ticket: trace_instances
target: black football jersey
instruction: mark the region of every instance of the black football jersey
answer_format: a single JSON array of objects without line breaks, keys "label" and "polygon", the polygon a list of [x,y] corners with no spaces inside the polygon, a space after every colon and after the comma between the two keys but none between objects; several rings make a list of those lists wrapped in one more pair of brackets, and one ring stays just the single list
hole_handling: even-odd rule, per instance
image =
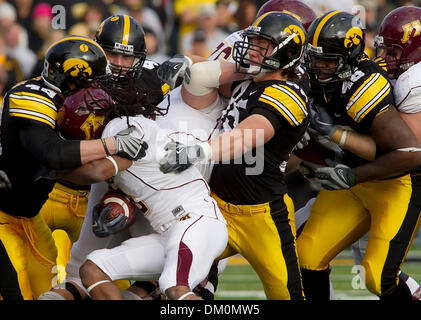
[{"label": "black football jersey", "polygon": [[363,59],[354,70],[352,76],[347,80],[332,93],[323,98],[315,94],[316,101],[323,104],[331,115],[335,118],[337,122],[343,125],[348,125],[356,131],[362,133],[368,133],[374,118],[379,114],[387,110],[387,108],[394,107],[393,90],[386,71],[376,63],[368,59]]},{"label": "black football jersey", "polygon": [[42,179],[37,182],[33,181],[41,166],[38,160],[24,148],[19,137],[21,127],[28,125],[39,126],[45,126],[55,129],[57,117],[57,112],[63,101],[60,96],[45,86],[41,78],[35,78],[18,84],[7,93],[2,103],[1,140],[2,151],[0,158],[0,169],[6,172],[13,186],[12,190],[8,191],[0,191],[0,210],[13,215],[31,217],[37,214],[46,200],[54,184],[53,180]]},{"label": "black football jersey", "polygon": [[[375,117],[390,108],[394,108],[393,88],[388,78],[386,70],[373,61],[368,59],[363,59],[354,70],[352,76],[335,89],[335,91],[323,97],[314,93],[315,101],[324,105],[329,113],[335,120],[339,124],[347,126],[362,134],[368,134],[373,121]],[[344,163],[349,166],[354,167],[367,163],[368,161],[357,156],[345,150]],[[378,156],[383,153],[379,149]]]},{"label": "black football jersey", "polygon": [[308,99],[302,88],[292,82],[275,80],[256,82],[249,80],[233,83],[233,92],[227,109],[223,112],[222,123],[224,131],[232,130],[236,125],[249,116],[255,114],[261,115],[270,121],[275,131],[274,137],[264,145],[253,149],[238,159],[232,160],[228,163],[215,164],[210,183],[211,188],[221,199],[234,204],[256,204],[274,201],[282,197],[287,191],[284,178],[284,170],[291,151],[304,134],[308,124]]}]

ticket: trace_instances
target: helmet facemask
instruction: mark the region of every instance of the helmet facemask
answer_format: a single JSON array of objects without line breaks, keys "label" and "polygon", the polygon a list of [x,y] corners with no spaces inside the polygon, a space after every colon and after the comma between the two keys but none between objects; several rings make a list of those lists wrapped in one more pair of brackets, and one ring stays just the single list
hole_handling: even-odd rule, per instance
[{"label": "helmet facemask", "polygon": [[414,62],[404,57],[404,49],[400,46],[396,44],[389,43],[385,43],[384,37],[380,36],[376,36],[374,41],[374,45],[376,50],[376,57],[381,57],[385,61],[389,79],[395,79],[399,77],[399,75],[405,71],[414,64]]},{"label": "helmet facemask", "polygon": [[350,78],[352,74],[352,67],[347,61],[348,59],[344,56],[340,54],[330,53],[323,53],[323,49],[320,47],[314,47],[308,43],[307,51],[305,57],[305,64],[310,77],[310,81],[313,83],[312,89],[316,91],[321,88],[323,92],[329,92],[333,91],[338,83]]},{"label": "helmet facemask", "polygon": [[[245,41],[237,41],[234,45],[233,59],[236,63],[236,72],[248,74],[255,76],[259,76],[267,72],[272,72],[278,70],[287,69],[296,66],[300,61],[302,55],[301,51],[300,57],[295,59],[290,58],[293,54],[289,52],[288,46],[292,40],[296,35],[295,33],[291,34],[280,43],[279,44],[271,37],[263,34],[251,32],[246,32],[245,37]],[[250,40],[257,37],[265,39],[273,45],[272,53],[268,54],[269,48],[269,44],[266,47],[250,42]],[[261,59],[255,60],[250,56],[250,52],[256,52]],[[281,61],[289,61],[282,66],[280,61]],[[247,70],[243,71],[245,67]]]},{"label": "helmet facemask", "polygon": [[133,62],[131,66],[127,66],[111,63],[109,60],[109,66],[110,64],[112,75],[116,78],[114,79],[118,81],[119,78],[124,78],[126,75],[130,77],[135,80],[139,78],[142,72],[142,68],[144,63],[146,59],[146,53],[140,52],[142,53],[134,53],[114,49],[110,50],[106,49],[110,52],[118,54],[122,54],[126,56],[133,56],[134,58]]}]

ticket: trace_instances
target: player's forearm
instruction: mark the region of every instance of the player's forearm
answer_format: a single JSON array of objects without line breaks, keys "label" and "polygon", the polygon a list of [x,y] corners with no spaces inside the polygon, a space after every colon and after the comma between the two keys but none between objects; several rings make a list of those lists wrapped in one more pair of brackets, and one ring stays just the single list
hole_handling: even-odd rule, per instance
[{"label": "player's forearm", "polygon": [[73,170],[59,171],[58,170],[57,175],[60,179],[65,180],[78,185],[87,185],[99,182],[104,181],[114,176],[117,172],[122,171],[130,167],[132,163],[132,161],[117,156],[113,156],[115,164],[108,159],[104,159],[96,160],[90,162],[80,167]]},{"label": "player's forearm", "polygon": [[421,152],[393,151],[378,158],[374,161],[362,166],[357,167],[355,170],[355,184],[376,179],[379,179],[393,177],[406,172],[417,166],[421,166]]},{"label": "player's forearm", "polygon": [[212,152],[212,160],[217,161],[225,161],[238,158],[249,151],[262,145],[269,141],[273,137],[275,132],[274,129],[266,118],[260,115],[255,114],[248,117],[238,124],[233,130],[225,132],[216,138],[210,141],[210,144]]},{"label": "player's forearm", "polygon": [[[95,160],[103,159],[107,155],[103,144],[100,139],[96,140],[87,140],[81,141],[80,146],[80,150],[81,164],[85,164]],[[104,138],[108,152],[112,155],[116,153],[116,150],[114,140],[112,137]]]},{"label": "player's forearm", "polygon": [[216,138],[210,142],[210,146],[212,151],[212,156],[211,160],[216,161],[221,161],[223,162],[238,158],[251,149],[252,145],[245,143],[245,139],[243,130],[238,129],[234,129],[224,133]]},{"label": "player's forearm", "polygon": [[377,148],[375,142],[372,137],[349,130],[346,130],[338,128],[332,136],[330,140],[337,144],[342,148],[347,150],[355,154],[364,159],[371,161],[375,159],[376,153]]}]

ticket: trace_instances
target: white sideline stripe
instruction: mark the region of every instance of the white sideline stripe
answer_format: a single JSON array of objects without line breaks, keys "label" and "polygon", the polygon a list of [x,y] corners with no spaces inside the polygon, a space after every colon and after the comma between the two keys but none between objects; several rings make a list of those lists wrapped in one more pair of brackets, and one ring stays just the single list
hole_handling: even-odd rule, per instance
[{"label": "white sideline stripe", "polygon": [[217,290],[215,294],[216,297],[241,297],[239,298],[248,297],[254,297],[266,299],[266,295],[265,295],[264,291],[250,290],[243,290],[239,291],[229,290]]},{"label": "white sideline stripe", "polygon": [[221,274],[220,277],[221,281],[255,281],[260,282],[260,280],[257,275],[251,274],[253,275],[245,274],[231,275],[227,275]]},{"label": "white sideline stripe", "polygon": [[346,293],[342,293],[335,291],[335,293],[337,300],[379,300],[379,297],[378,297],[374,295],[350,295]]},{"label": "white sideline stripe", "polygon": [[[218,290],[215,294],[216,298],[220,297],[229,298],[236,297],[240,298],[251,297],[266,299],[266,295],[265,295],[264,291],[252,290],[249,291],[245,290]],[[370,295],[350,295],[346,293],[335,291],[335,293],[337,300],[379,300],[378,296]]]}]

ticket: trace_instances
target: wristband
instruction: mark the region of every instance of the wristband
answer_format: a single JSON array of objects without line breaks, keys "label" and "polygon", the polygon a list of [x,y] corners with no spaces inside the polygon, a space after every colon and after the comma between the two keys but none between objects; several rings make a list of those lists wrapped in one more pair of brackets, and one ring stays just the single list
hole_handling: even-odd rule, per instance
[{"label": "wristband", "polygon": [[115,170],[115,174],[113,176],[117,175],[119,171],[118,165],[117,164],[114,158],[110,156],[108,156],[104,159],[108,159],[113,165]]},{"label": "wristband", "polygon": [[344,147],[346,140],[348,131],[346,130],[344,130],[341,136],[340,140],[338,144],[340,147]]},{"label": "wristband", "polygon": [[108,147],[107,149],[105,138],[101,138],[101,141],[103,145],[103,147],[107,156],[111,156],[111,154],[109,152]]},{"label": "wristband", "polygon": [[93,290],[91,289],[93,289],[97,286],[104,283],[111,282],[110,280],[101,280],[103,281],[99,281],[93,284],[87,288],[88,293],[91,293],[89,292]]}]

